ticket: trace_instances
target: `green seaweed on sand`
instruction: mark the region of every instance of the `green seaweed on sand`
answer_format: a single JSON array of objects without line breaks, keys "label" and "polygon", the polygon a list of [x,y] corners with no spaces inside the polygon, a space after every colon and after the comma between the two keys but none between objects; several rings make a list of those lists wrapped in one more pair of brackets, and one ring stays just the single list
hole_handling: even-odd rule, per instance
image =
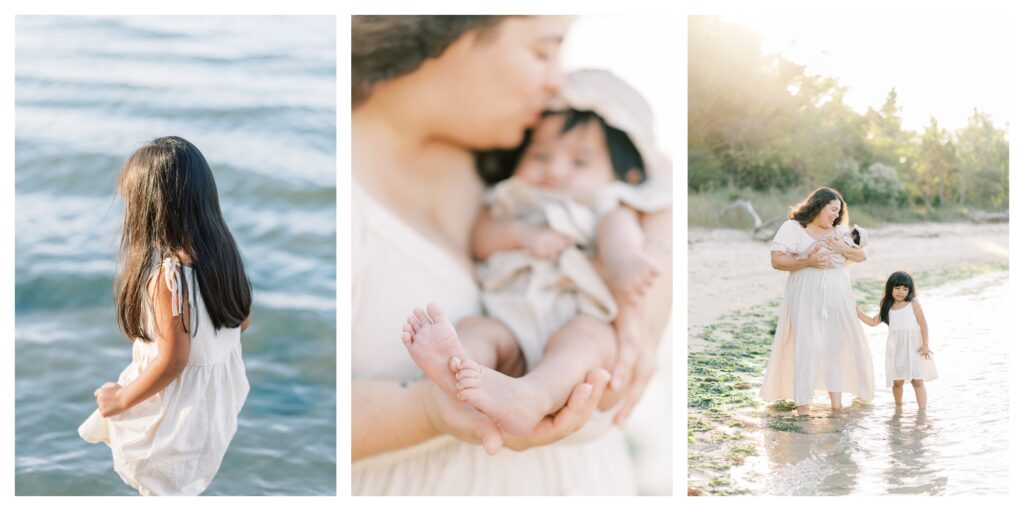
[{"label": "green seaweed on sand", "polygon": [[767,409],[773,412],[789,412],[795,410],[796,406],[792,401],[784,400],[779,400],[781,401],[776,401],[768,405]]},{"label": "green seaweed on sand", "polygon": [[789,416],[770,416],[767,421],[767,426],[773,430],[787,432],[798,432],[802,430],[799,425],[800,418]]}]

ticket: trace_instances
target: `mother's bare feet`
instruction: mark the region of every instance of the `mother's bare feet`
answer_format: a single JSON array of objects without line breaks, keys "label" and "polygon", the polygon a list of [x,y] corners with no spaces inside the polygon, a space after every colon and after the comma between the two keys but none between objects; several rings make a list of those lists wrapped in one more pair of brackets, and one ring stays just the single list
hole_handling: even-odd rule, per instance
[{"label": "mother's bare feet", "polygon": [[463,360],[456,375],[458,392],[457,397],[468,402],[499,424],[503,430],[513,435],[522,435],[531,432],[543,418],[551,412],[555,404],[553,398],[547,390],[527,379],[510,377],[492,369],[482,366],[471,360]]},{"label": "mother's bare feet", "polygon": [[461,360],[465,359],[463,347],[454,327],[438,305],[431,303],[425,309],[416,307],[403,326],[402,340],[412,358],[430,380],[448,394],[455,397],[457,392],[454,372],[458,370]]}]

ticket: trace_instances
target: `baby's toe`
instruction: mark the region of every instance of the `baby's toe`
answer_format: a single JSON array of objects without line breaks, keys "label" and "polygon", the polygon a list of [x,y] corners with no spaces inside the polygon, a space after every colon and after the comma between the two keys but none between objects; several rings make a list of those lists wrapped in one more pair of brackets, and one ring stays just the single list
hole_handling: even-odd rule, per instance
[{"label": "baby's toe", "polygon": [[411,332],[415,333],[421,324],[416,316],[411,314],[407,319],[406,325],[409,327]]},{"label": "baby's toe", "polygon": [[480,371],[477,369],[462,369],[456,373],[456,379],[459,380],[470,378],[478,378],[480,375]]},{"label": "baby's toe", "polygon": [[418,320],[421,325],[431,324],[431,320],[424,309],[421,307],[416,307],[413,312],[413,313]]},{"label": "baby's toe", "polygon": [[457,380],[456,384],[456,388],[463,391],[476,388],[480,386],[481,382],[479,377],[468,377],[461,379]]},{"label": "baby's toe", "polygon": [[445,321],[445,315],[442,309],[435,303],[431,303],[427,305],[426,312],[433,323],[437,323]]}]

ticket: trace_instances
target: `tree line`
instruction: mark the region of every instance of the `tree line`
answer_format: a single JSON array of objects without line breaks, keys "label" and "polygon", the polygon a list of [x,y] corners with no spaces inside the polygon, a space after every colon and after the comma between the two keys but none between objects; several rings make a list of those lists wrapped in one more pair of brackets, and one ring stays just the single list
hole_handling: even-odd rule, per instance
[{"label": "tree line", "polygon": [[848,201],[925,209],[960,207],[994,210],[1009,208],[1009,146],[1005,131],[994,125],[990,115],[975,110],[964,128],[953,131],[942,128],[934,118],[922,131],[902,129],[897,91],[891,89],[879,106],[858,114],[843,102],[846,89],[836,78],[812,74],[803,66],[776,55],[763,55],[757,35],[742,27],[707,16],[693,16],[689,21],[688,140],[689,190],[696,193],[731,187],[763,190],[830,185],[840,190]]}]

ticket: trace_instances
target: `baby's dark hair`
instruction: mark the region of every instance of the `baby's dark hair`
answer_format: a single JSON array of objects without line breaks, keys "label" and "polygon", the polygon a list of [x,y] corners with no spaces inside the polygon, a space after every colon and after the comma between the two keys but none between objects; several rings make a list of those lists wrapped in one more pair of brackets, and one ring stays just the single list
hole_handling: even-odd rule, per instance
[{"label": "baby's dark hair", "polygon": [[[625,132],[609,125],[602,117],[593,111],[569,109],[560,111],[545,111],[541,116],[564,115],[565,119],[561,132],[566,133],[578,127],[585,126],[591,122],[598,122],[603,132],[615,177],[624,182],[631,184],[639,184],[646,180],[646,170],[641,154],[636,146]],[[533,129],[527,130],[520,145],[514,149],[485,151],[476,153],[476,164],[478,173],[486,184],[493,185],[511,177],[532,140]]]},{"label": "baby's dark hair", "polygon": [[898,286],[904,286],[908,288],[908,294],[904,301],[911,302],[914,298],[916,293],[913,278],[909,273],[902,271],[898,271],[891,274],[886,282],[884,295],[880,303],[880,318],[882,322],[889,324],[889,313],[895,301],[892,297],[893,289]]}]

